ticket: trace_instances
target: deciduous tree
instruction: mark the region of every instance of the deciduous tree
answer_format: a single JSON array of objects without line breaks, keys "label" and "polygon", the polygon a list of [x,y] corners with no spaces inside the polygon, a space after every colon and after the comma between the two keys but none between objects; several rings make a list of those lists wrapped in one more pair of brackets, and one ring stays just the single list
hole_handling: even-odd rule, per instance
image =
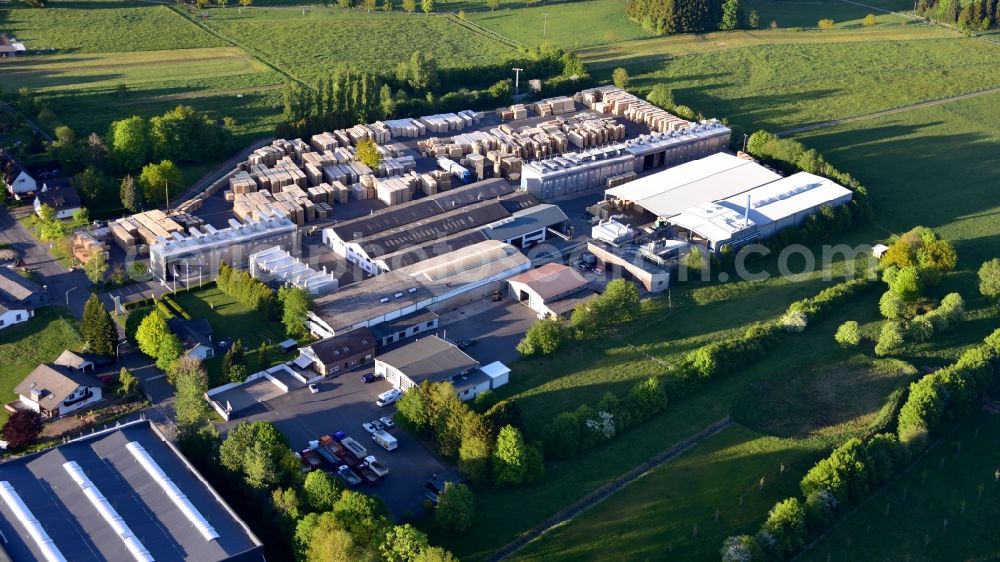
[{"label": "deciduous tree", "polygon": [[498,435],[494,455],[494,479],[498,484],[513,485],[519,484],[523,481],[526,470],[526,447],[520,431],[514,427],[509,425],[502,427]]},{"label": "deciduous tree", "polygon": [[516,346],[518,352],[523,356],[548,355],[557,350],[563,340],[563,328],[560,322],[555,319],[546,318],[535,322],[527,331],[524,337]]},{"label": "deciduous tree", "polygon": [[104,252],[100,249],[95,247],[90,250],[87,261],[84,265],[84,271],[86,276],[91,283],[96,285],[102,283],[108,268],[108,264]]},{"label": "deciduous tree", "polygon": [[156,205],[164,202],[170,189],[175,189],[183,185],[183,175],[179,168],[170,160],[164,160],[157,164],[150,163],[143,167],[139,179],[143,192],[142,200]]},{"label": "deciduous tree", "polygon": [[204,397],[207,387],[207,376],[199,361],[191,357],[186,357],[178,361],[173,368],[176,391],[175,406],[176,420],[179,431],[183,434],[189,434],[197,431],[206,425],[209,419],[209,407]]},{"label": "deciduous tree", "polygon": [[42,430],[43,423],[41,415],[37,412],[27,409],[19,409],[10,416],[3,428],[2,433],[4,440],[8,442],[8,447],[12,449],[17,449],[29,445],[35,441],[40,434]]},{"label": "deciduous tree", "polygon": [[835,341],[843,347],[853,347],[859,345],[861,340],[860,328],[858,322],[854,321],[846,321],[838,329],[835,335]]},{"label": "deciduous tree", "polygon": [[740,7],[740,0],[724,0],[722,7],[722,18],[718,25],[719,30],[728,31],[737,29],[739,27]]},{"label": "deciduous tree", "polygon": [[447,481],[439,497],[439,502],[435,512],[435,522],[444,529],[455,531],[463,531],[472,526],[474,512],[474,499],[471,490],[464,484],[455,484]]},{"label": "deciduous tree", "polygon": [[983,263],[978,272],[979,286],[980,293],[985,297],[995,302],[1000,302],[1000,258],[994,258]]},{"label": "deciduous tree", "polygon": [[126,209],[134,213],[140,209],[142,204],[141,193],[137,188],[134,177],[129,174],[124,177],[120,185],[120,196],[122,204]]},{"label": "deciduous tree", "polygon": [[343,487],[339,480],[323,471],[318,470],[310,472],[306,477],[303,487],[306,505],[313,511],[318,512],[330,511],[339,499],[343,490]]},{"label": "deciduous tree", "polygon": [[122,170],[137,170],[145,163],[150,152],[147,123],[142,117],[134,116],[112,123],[106,136],[109,154]]},{"label": "deciduous tree", "polygon": [[119,386],[118,391],[124,398],[128,398],[139,387],[139,379],[130,371],[123,366],[120,371],[118,380]]},{"label": "deciduous tree", "polygon": [[153,309],[140,323],[136,332],[135,338],[140,350],[149,357],[156,358],[161,344],[161,343],[167,336],[171,334],[166,322],[165,318],[159,310]]},{"label": "deciduous tree", "polygon": [[618,67],[613,70],[612,76],[612,80],[615,86],[622,89],[627,89],[630,81],[629,73],[624,67]]}]

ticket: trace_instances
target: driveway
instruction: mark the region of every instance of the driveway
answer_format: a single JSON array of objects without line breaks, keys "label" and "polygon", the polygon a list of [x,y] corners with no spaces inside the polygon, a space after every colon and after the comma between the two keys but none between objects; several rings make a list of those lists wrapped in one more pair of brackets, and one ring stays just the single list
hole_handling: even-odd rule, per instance
[{"label": "driveway", "polygon": [[250,421],[271,421],[286,435],[293,450],[300,450],[307,447],[309,441],[341,430],[358,441],[390,469],[390,474],[372,486],[363,485],[358,489],[379,495],[398,521],[408,514],[417,515],[423,511],[423,485],[431,476],[444,472],[447,468],[432,451],[427,448],[417,439],[397,427],[389,431],[399,439],[399,447],[391,453],[378,446],[360,425],[382,416],[392,416],[395,407],[380,408],[375,405],[376,395],[392,387],[384,381],[368,384],[360,382],[361,375],[371,371],[371,366],[319,383],[320,391],[314,395],[306,388],[299,388],[261,403],[254,414],[245,415],[219,426],[220,432],[225,432],[239,422]]}]

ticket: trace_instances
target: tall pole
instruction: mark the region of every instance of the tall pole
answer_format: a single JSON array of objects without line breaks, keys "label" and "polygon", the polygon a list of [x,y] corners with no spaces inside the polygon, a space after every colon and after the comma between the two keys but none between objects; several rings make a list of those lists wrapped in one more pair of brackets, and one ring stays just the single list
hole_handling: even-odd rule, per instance
[{"label": "tall pole", "polygon": [[69,294],[74,290],[80,287],[74,286],[65,292],[65,297],[67,310],[70,307],[69,302]]},{"label": "tall pole", "polygon": [[515,93],[514,97],[515,101],[517,100],[519,87],[519,75],[524,69],[516,67],[512,69],[515,73]]},{"label": "tall pole", "polygon": [[164,183],[165,191],[166,205],[166,209],[169,214],[170,207],[169,202],[169,197],[168,182],[165,178]]}]

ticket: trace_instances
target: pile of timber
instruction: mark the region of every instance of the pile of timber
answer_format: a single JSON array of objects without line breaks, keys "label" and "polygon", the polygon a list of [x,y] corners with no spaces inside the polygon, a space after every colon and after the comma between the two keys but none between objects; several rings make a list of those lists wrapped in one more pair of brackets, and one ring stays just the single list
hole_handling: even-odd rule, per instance
[{"label": "pile of timber", "polygon": [[496,113],[499,118],[504,121],[517,120],[528,118],[528,107],[523,104],[514,104],[508,107],[497,108]]},{"label": "pile of timber", "polygon": [[96,229],[89,231],[77,231],[74,237],[72,248],[74,257],[81,263],[87,264],[93,256],[101,253],[106,261],[109,257],[109,251],[110,247],[107,241],[110,237],[110,229],[107,227]]},{"label": "pile of timber", "polygon": [[120,248],[126,252],[134,251],[141,255],[148,252],[148,246],[156,242],[158,237],[170,238],[173,233],[184,233],[185,230],[183,226],[160,210],[152,210],[119,219],[110,225],[111,237]]},{"label": "pile of timber", "polygon": [[[235,195],[233,211],[243,222],[256,221],[261,221],[274,216],[285,217],[300,226],[317,218],[316,208],[318,204],[311,197],[316,192],[308,192],[296,185],[283,186],[279,192],[260,191]],[[322,204],[326,206],[330,205],[328,198]]]},{"label": "pile of timber", "polygon": [[647,126],[654,132],[667,132],[689,127],[691,123],[667,112],[632,94],[613,86],[607,86],[581,91],[576,96],[577,100],[589,108],[600,113],[622,116],[634,122],[641,123]]},{"label": "pile of timber", "polygon": [[549,98],[541,100],[531,105],[531,109],[536,112],[539,116],[545,116],[556,115],[573,112],[576,108],[575,101],[571,98],[564,96]]},{"label": "pile of timber", "polygon": [[377,198],[390,206],[401,204],[412,200],[415,189],[421,182],[420,176],[414,173],[402,176],[378,179],[375,188]]}]

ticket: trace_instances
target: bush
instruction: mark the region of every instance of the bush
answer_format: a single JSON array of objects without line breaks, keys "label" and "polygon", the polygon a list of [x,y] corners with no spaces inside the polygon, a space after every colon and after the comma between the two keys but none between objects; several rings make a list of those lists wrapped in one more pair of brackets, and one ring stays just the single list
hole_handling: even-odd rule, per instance
[{"label": "bush", "polygon": [[883,324],[875,349],[876,356],[885,356],[890,355],[898,351],[902,346],[904,342],[902,326],[897,322],[891,321],[887,321]]},{"label": "bush", "polygon": [[34,443],[42,431],[43,423],[42,417],[39,413],[32,410],[18,410],[12,414],[3,428],[2,434],[10,449],[18,449]]},{"label": "bush", "polygon": [[980,293],[986,298],[996,302],[1000,300],[1000,258],[995,258],[983,263],[978,272],[979,286]]},{"label": "bush", "polygon": [[835,335],[835,341],[843,347],[854,347],[859,345],[861,340],[860,329],[858,322],[854,321],[847,321],[839,327]]},{"label": "bush", "polygon": [[546,318],[535,322],[527,331],[524,337],[516,346],[518,352],[522,355],[528,357],[539,355],[548,355],[556,351],[561,345],[564,335],[564,330],[562,325],[558,320]]},{"label": "bush", "polygon": [[463,531],[472,526],[474,511],[474,499],[471,490],[464,484],[455,484],[447,482],[439,497],[439,502],[435,512],[435,522],[444,529],[451,531]]}]

